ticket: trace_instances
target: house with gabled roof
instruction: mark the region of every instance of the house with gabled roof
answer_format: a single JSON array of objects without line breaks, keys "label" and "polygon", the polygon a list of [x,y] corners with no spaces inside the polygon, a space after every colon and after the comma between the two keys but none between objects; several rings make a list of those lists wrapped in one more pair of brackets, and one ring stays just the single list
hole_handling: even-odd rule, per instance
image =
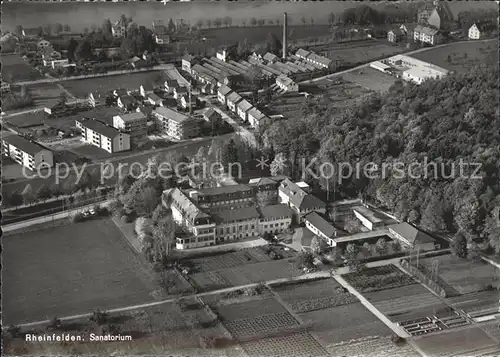
[{"label": "house with gabled roof", "polygon": [[295,56],[303,60],[307,60],[307,57],[312,53],[308,51],[301,48],[296,51]]},{"label": "house with gabled roof", "polygon": [[132,96],[127,94],[128,95],[123,95],[119,97],[118,98],[117,103],[118,107],[124,110],[129,111],[134,110],[137,108],[138,104],[136,99]]},{"label": "house with gabled roof", "polygon": [[180,85],[177,80],[167,79],[164,84],[165,88],[165,91],[168,93],[173,93],[174,89],[175,89],[181,86]]},{"label": "house with gabled roof", "polygon": [[188,88],[181,86],[173,88],[173,96],[176,100],[180,100],[180,98],[184,95],[188,94]]},{"label": "house with gabled roof", "polygon": [[413,32],[414,37],[414,41],[418,41],[432,45],[434,45],[438,44],[442,42],[442,36],[439,31],[438,29],[426,26],[425,26],[420,25],[416,26]]},{"label": "house with gabled roof", "polygon": [[247,115],[248,121],[253,128],[257,129],[263,120],[269,120],[269,118],[259,110],[255,107],[254,107],[249,110],[248,109]]},{"label": "house with gabled roof", "polygon": [[304,220],[306,228],[314,234],[325,241],[328,245],[332,247],[336,246],[335,237],[346,236],[346,233],[338,229],[331,224],[322,214],[316,212],[312,212],[304,216]]},{"label": "house with gabled roof", "polygon": [[237,93],[233,91],[227,96],[226,100],[226,104],[231,111],[235,113],[236,113],[236,107],[239,102],[243,100],[243,98]]},{"label": "house with gabled roof", "polygon": [[268,52],[263,56],[263,59],[269,63],[273,63],[279,60],[279,57],[272,53]]},{"label": "house with gabled roof", "polygon": [[326,210],[326,204],[314,195],[307,192],[306,193],[308,185],[304,183],[295,183],[288,179],[286,179],[281,182],[278,192],[280,203],[287,204],[294,211],[297,222],[302,222],[304,216],[311,212],[315,211],[324,214]]},{"label": "house with gabled roof", "polygon": [[249,111],[253,106],[250,102],[245,99],[244,99],[237,103],[237,115],[244,121],[248,121],[248,113]]},{"label": "house with gabled roof", "polygon": [[227,105],[227,98],[230,93],[233,92],[231,88],[225,85],[223,85],[218,88],[218,100],[221,104],[226,105]]},{"label": "house with gabled roof", "polygon": [[221,120],[222,118],[221,114],[216,110],[214,108],[210,108],[204,112],[203,116],[206,121],[211,122],[215,122]]},{"label": "house with gabled roof", "polygon": [[437,241],[429,235],[421,231],[412,225],[406,222],[395,224],[387,227],[392,236],[402,242],[404,246],[415,250],[426,251],[435,250]]}]

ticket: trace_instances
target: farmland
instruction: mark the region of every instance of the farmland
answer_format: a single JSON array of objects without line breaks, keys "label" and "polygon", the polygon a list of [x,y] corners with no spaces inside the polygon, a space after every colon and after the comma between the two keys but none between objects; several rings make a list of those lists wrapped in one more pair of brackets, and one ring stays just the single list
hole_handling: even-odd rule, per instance
[{"label": "farmland", "polygon": [[391,86],[396,82],[396,78],[388,74],[381,73],[381,72],[369,67],[363,69],[360,71],[351,71],[343,75],[343,79],[345,80],[359,85],[370,90],[382,92],[388,91]]},{"label": "farmland", "polygon": [[45,113],[41,111],[37,112],[31,112],[25,113],[11,117],[5,120],[5,122],[13,125],[18,128],[24,128],[38,126],[42,126],[45,121]]},{"label": "farmland", "polygon": [[160,83],[162,76],[160,71],[148,71],[150,72],[145,72],[117,75],[77,80],[67,81],[63,82],[64,89],[66,89],[76,97],[81,98],[88,97],[89,93],[97,91],[104,92],[120,88],[132,90],[138,90],[141,85]]},{"label": "farmland", "polygon": [[390,289],[382,290],[363,294],[374,306],[391,320],[397,322],[404,321],[436,315],[445,316],[452,314],[452,309],[447,306],[444,302],[429,291],[420,284],[413,284]]},{"label": "farmland", "polygon": [[[498,42],[494,39],[481,41],[472,41],[449,44],[445,46],[431,49],[410,56],[459,73],[466,73],[472,68],[477,66],[482,63],[493,65],[498,65]],[[450,61],[447,60],[450,55]]]},{"label": "farmland", "polygon": [[29,81],[38,79],[43,78],[40,72],[28,64],[17,54],[11,55],[2,55],[2,77],[7,80],[11,82],[16,82]]},{"label": "farmland", "polygon": [[198,291],[207,291],[220,289],[234,286],[238,286],[281,278],[289,278],[300,274],[301,272],[294,267],[291,256],[292,252],[283,250],[281,246],[276,246],[275,250],[281,252],[283,259],[279,260],[272,260],[262,247],[251,248],[238,252],[232,252],[191,259],[183,262],[193,268],[194,273],[189,275],[189,280]]},{"label": "farmland", "polygon": [[499,269],[483,261],[475,262],[468,260],[458,258],[452,255],[447,255],[434,258],[421,259],[420,263],[430,271],[435,260],[438,265],[438,270],[439,276],[445,283],[460,294],[466,294],[481,291],[489,288],[495,281],[499,273]]},{"label": "farmland", "polygon": [[[231,341],[231,337],[226,331],[210,310],[196,299],[191,299],[184,304],[179,302],[170,302],[153,307],[130,311],[130,312],[110,314],[108,318],[110,324],[122,335],[132,335],[133,341],[116,343],[104,342],[79,343],[72,346],[72,353],[79,354],[87,354],[110,355],[117,350],[133,355],[148,353],[157,355],[168,351],[175,354],[214,356],[225,355],[238,356],[238,352]],[[68,347],[57,343],[34,343],[24,344],[17,340],[19,345],[23,345],[28,353],[37,354],[48,352],[63,354],[68,354]],[[82,334],[86,336],[90,332],[100,333],[98,327],[86,319],[79,319],[66,324],[64,333]],[[202,342],[205,338],[215,343],[215,348],[202,348]]]},{"label": "farmland", "polygon": [[386,43],[372,39],[366,39],[368,40],[354,41],[346,43],[334,43],[326,45],[312,46],[310,49],[315,52],[323,55],[335,61],[338,61],[338,64],[344,66],[351,65],[353,66],[373,61],[377,59],[387,57],[404,52],[404,48],[400,46]]},{"label": "farmland", "polygon": [[290,306],[294,312],[305,312],[323,309],[356,302],[357,298],[349,293],[344,291],[343,287],[333,279],[328,278],[310,281],[285,283],[271,288],[277,292],[284,302]]},{"label": "farmland", "polygon": [[415,339],[415,343],[426,355],[435,357],[464,355],[475,356],[481,355],[481,350],[497,347],[497,352],[490,355],[498,355],[498,342],[491,337],[483,330],[476,326],[465,329],[454,330],[434,335],[425,336]]},{"label": "farmland", "polygon": [[384,266],[366,269],[360,272],[350,273],[342,276],[357,290],[364,293],[373,291],[389,289],[409,285],[415,284],[416,282],[413,278],[403,272],[393,265]]},{"label": "farmland", "polygon": [[346,341],[362,339],[372,336],[388,336],[392,332],[374,315],[360,303],[352,303],[344,305],[298,314],[299,316],[308,327],[309,332],[316,335],[326,346]]},{"label": "farmland", "polygon": [[374,357],[378,357],[382,356],[387,357],[398,357],[402,356],[407,357],[420,357],[420,354],[415,351],[408,343],[401,346],[396,346],[391,340],[390,336],[375,336],[353,341],[347,341],[327,346],[327,349],[331,356],[336,357],[353,356]]},{"label": "farmland", "polygon": [[243,349],[251,356],[284,356],[303,357],[316,356],[320,357],[324,356],[328,356],[328,353],[310,334],[302,332],[302,333],[291,334],[263,339],[256,341],[247,342],[242,344]]},{"label": "farmland", "polygon": [[108,219],[97,219],[73,225],[69,225],[10,236],[3,239],[4,263],[10,268],[4,271],[4,323],[18,323],[26,321],[42,320],[50,316],[62,316],[87,312],[97,308],[108,309],[136,303],[143,303],[153,299],[149,295],[155,287],[152,278],[147,269],[131,250],[112,221]]}]

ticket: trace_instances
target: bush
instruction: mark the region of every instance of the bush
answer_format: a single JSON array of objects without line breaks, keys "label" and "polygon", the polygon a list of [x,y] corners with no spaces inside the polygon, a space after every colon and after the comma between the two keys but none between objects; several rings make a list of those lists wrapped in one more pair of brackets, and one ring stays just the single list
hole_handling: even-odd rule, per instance
[{"label": "bush", "polygon": [[392,335],[391,339],[394,344],[399,346],[404,344],[406,343],[406,339],[395,334],[393,335]]},{"label": "bush", "polygon": [[121,216],[121,220],[125,223],[130,223],[132,222],[132,218],[128,215],[125,215],[125,214]]},{"label": "bush", "polygon": [[90,321],[95,323],[98,325],[103,325],[107,323],[108,321],[108,317],[109,317],[107,313],[103,311],[97,310],[93,312],[89,319]]},{"label": "bush", "polygon": [[57,330],[58,330],[62,329],[63,325],[60,319],[56,317],[55,317],[51,319],[48,326],[47,325],[48,329]]},{"label": "bush", "polygon": [[21,329],[19,326],[14,325],[10,325],[7,329],[7,333],[11,335],[12,339],[13,338],[19,337]]},{"label": "bush", "polygon": [[77,223],[83,221],[84,218],[82,213],[78,213],[71,215],[70,218],[71,223]]}]

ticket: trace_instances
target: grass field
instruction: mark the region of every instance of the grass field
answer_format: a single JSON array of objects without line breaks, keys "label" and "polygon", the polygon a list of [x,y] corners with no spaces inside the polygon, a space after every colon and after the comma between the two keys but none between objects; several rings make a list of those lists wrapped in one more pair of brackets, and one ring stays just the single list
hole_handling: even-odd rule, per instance
[{"label": "grass field", "polygon": [[38,84],[32,84],[28,85],[28,89],[34,100],[33,107],[42,107],[55,100],[60,98],[61,94],[63,90],[53,83],[42,83]]},{"label": "grass field", "polygon": [[[466,73],[472,68],[482,63],[494,66],[498,66],[498,41],[494,39],[483,41],[473,41],[462,43],[458,43],[450,44],[444,47],[435,48],[412,55],[410,56],[418,59],[440,66],[446,69],[462,73]],[[448,56],[450,56],[451,62],[448,61]]]},{"label": "grass field", "polygon": [[420,260],[421,264],[430,270],[435,259],[439,262],[438,268],[439,276],[443,281],[460,294],[464,294],[477,292],[483,290],[494,283],[500,272],[496,267],[483,261],[478,262],[474,262],[467,260],[458,258],[452,255],[447,255],[434,258],[429,258]]},{"label": "grass field", "polygon": [[332,357],[360,356],[367,357],[380,357],[382,356],[387,357],[420,357],[421,355],[412,348],[411,345],[407,344],[400,346],[395,345],[391,340],[391,336],[374,336],[357,340],[347,341],[326,346],[328,351]]},{"label": "grass field", "polygon": [[16,235],[3,239],[3,250],[4,266],[9,267],[3,271],[3,317],[6,324],[40,320],[55,316],[64,316],[89,312],[97,308],[106,309],[151,301],[150,294],[154,288],[152,278],[147,269],[131,250],[118,229],[110,219],[97,219],[81,223]]},{"label": "grass field", "polygon": [[343,75],[343,79],[345,80],[359,85],[370,90],[381,92],[386,92],[396,82],[396,78],[388,74],[385,74],[372,68],[367,67],[361,71],[352,71],[347,73]]},{"label": "grass field", "polygon": [[350,304],[298,314],[305,324],[309,326],[308,330],[322,341],[326,346],[346,341],[362,339],[372,336],[387,336],[391,334],[391,330],[387,327],[374,315],[359,302]]},{"label": "grass field", "polygon": [[66,81],[62,83],[65,89],[66,89],[76,97],[81,98],[85,98],[92,92],[96,91],[105,92],[116,89],[121,88],[133,90],[139,90],[141,85],[159,83],[161,79],[161,71],[151,71],[149,72],[144,72],[109,76],[78,80]]},{"label": "grass field", "polygon": [[333,60],[339,61],[339,65],[353,65],[370,62],[379,58],[386,57],[404,52],[403,46],[393,45],[372,39],[368,39],[361,41],[356,41],[345,43],[334,43],[326,45],[314,46],[310,49],[321,54]]},{"label": "grass field", "polygon": [[9,118],[5,119],[6,122],[15,126],[19,128],[23,128],[43,125],[46,119],[46,114],[42,111],[37,112],[31,112],[14,116]]},{"label": "grass field", "polygon": [[489,349],[494,347],[498,347],[498,342],[492,338],[484,331],[480,328],[476,326],[465,329],[453,330],[448,332],[432,335],[425,336],[415,339],[415,343],[426,355],[435,357],[448,356],[479,356],[482,349]]},{"label": "grass field", "polygon": [[323,309],[356,302],[357,298],[353,295],[344,291],[343,287],[332,278],[301,282],[288,283],[272,287],[286,303],[296,312],[305,312]]},{"label": "grass field", "polygon": [[12,81],[12,82],[29,81],[38,79],[43,78],[40,72],[39,72],[28,64],[17,54],[10,55],[2,55],[2,76],[4,79],[8,79]]}]

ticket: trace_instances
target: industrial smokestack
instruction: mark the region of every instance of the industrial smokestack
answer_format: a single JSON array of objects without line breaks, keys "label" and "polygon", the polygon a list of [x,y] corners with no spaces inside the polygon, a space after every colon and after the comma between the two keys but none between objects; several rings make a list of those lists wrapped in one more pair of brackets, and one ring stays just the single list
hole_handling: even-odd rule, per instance
[{"label": "industrial smokestack", "polygon": [[283,60],[286,60],[287,56],[287,50],[288,46],[287,41],[287,15],[286,11],[283,15],[283,36],[282,47],[283,45],[282,52],[282,56]]}]

